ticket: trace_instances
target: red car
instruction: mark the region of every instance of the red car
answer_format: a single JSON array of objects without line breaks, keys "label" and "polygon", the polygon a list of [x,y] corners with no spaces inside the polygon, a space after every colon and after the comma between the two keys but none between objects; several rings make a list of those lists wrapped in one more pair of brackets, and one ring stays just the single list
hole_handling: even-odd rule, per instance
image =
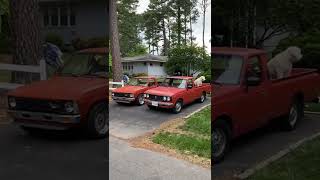
[{"label": "red car", "polygon": [[158,86],[158,83],[155,77],[137,77],[130,79],[130,80],[126,86],[115,89],[112,93],[112,99],[116,102],[120,104],[123,103],[135,103],[139,105],[143,105],[144,103],[144,92],[150,89],[154,88]]},{"label": "red car", "polygon": [[158,87],[152,89],[145,92],[145,102],[150,109],[158,108],[162,108],[171,109],[176,113],[180,113],[183,106],[191,103],[197,100],[202,103],[205,101],[207,94],[211,92],[211,87],[209,83],[204,83],[200,86],[195,86],[194,81],[192,77],[176,76],[174,77],[169,77],[164,80]]},{"label": "red car", "polygon": [[72,55],[66,62],[63,68],[55,76],[48,80],[36,82],[16,89],[8,93],[8,112],[13,118],[15,123],[21,126],[24,130],[31,131],[38,128],[45,129],[64,130],[72,128],[84,128],[90,136],[99,137],[103,137],[107,135],[108,128],[107,124],[108,118],[108,102],[107,93],[108,89],[107,80],[107,74],[108,62],[107,48],[96,48],[81,51]]},{"label": "red car", "polygon": [[320,90],[320,77],[319,72],[315,69],[306,69],[294,68],[290,76],[282,79],[270,80],[267,68],[267,56],[266,52],[262,50],[238,48],[212,48],[213,60],[212,64],[213,68],[213,82],[212,115],[212,129],[213,133],[212,138],[213,147],[212,152],[214,163],[217,163],[221,161],[229,149],[231,140],[242,135],[265,125],[272,119],[279,119],[285,129],[292,130],[303,117],[304,102],[308,101],[317,100]]}]

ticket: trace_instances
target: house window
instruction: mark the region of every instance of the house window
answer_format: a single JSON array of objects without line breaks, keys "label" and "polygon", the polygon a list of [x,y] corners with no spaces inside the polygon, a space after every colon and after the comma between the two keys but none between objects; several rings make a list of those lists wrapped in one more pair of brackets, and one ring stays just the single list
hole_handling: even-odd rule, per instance
[{"label": "house window", "polygon": [[145,67],[147,64],[145,61],[144,63]]},{"label": "house window", "polygon": [[150,66],[153,66],[152,62],[151,64],[150,62]]},{"label": "house window", "polygon": [[160,63],[161,68],[163,65],[163,63]]},{"label": "house window", "polygon": [[43,22],[44,26],[58,26],[56,27],[65,26],[75,26],[76,24],[76,20],[75,13],[74,9],[69,7],[64,6],[62,7],[48,7],[44,8],[43,15]]}]

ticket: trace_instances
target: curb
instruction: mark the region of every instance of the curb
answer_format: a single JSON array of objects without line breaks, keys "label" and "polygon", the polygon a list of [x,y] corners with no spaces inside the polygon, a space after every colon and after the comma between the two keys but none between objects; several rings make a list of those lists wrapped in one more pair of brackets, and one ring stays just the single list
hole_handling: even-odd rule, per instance
[{"label": "curb", "polygon": [[303,139],[294,144],[291,145],[287,148],[281,151],[267,159],[256,165],[252,168],[250,168],[246,170],[242,173],[234,176],[236,178],[242,179],[246,179],[253,175],[254,173],[263,168],[267,166],[273,162],[283,157],[294,150],[301,146],[301,145],[318,137],[320,137],[320,132],[317,133],[309,137]]},{"label": "curb", "polygon": [[187,119],[193,115],[208,107],[212,105],[211,104],[210,102],[209,104],[204,106],[200,108],[188,115],[184,117],[183,118],[183,119]]},{"label": "curb", "polygon": [[320,115],[320,112],[306,111],[304,111],[304,113],[309,114],[316,115]]}]

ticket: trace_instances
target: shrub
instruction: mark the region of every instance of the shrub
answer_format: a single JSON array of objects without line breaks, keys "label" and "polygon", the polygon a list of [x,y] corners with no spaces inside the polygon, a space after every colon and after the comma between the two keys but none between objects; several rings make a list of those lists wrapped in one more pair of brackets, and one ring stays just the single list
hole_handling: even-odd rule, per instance
[{"label": "shrub", "polygon": [[78,38],[73,40],[72,41],[72,45],[74,48],[74,49],[78,50],[90,48],[101,47],[106,47],[108,44],[107,38],[96,38],[84,39]]},{"label": "shrub", "polygon": [[0,53],[10,53],[12,50],[12,44],[8,36],[4,34],[0,33]]},{"label": "shrub", "polygon": [[64,43],[63,39],[57,34],[53,33],[48,33],[45,38],[45,40],[46,42],[51,43],[57,46],[61,49],[63,49]]}]

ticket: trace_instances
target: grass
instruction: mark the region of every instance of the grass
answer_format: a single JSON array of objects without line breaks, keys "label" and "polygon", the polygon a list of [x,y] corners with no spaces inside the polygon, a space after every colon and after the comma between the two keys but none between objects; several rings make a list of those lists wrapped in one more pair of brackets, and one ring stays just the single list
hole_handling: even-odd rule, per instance
[{"label": "grass", "polygon": [[306,143],[302,146],[282,158],[259,171],[247,180],[320,180],[320,165],[319,167],[320,161],[320,138],[316,139]]},{"label": "grass", "polygon": [[304,109],[307,111],[318,112],[320,112],[320,103],[310,103],[306,105],[308,106]]},{"label": "grass", "polygon": [[211,108],[209,107],[195,114],[186,120],[184,124],[175,131],[171,131],[169,132],[164,129],[159,133],[152,137],[152,141],[157,144],[160,144],[171,149],[174,149],[183,154],[192,155],[197,155],[197,156],[210,159],[211,157],[211,140],[210,136],[211,132]]}]

